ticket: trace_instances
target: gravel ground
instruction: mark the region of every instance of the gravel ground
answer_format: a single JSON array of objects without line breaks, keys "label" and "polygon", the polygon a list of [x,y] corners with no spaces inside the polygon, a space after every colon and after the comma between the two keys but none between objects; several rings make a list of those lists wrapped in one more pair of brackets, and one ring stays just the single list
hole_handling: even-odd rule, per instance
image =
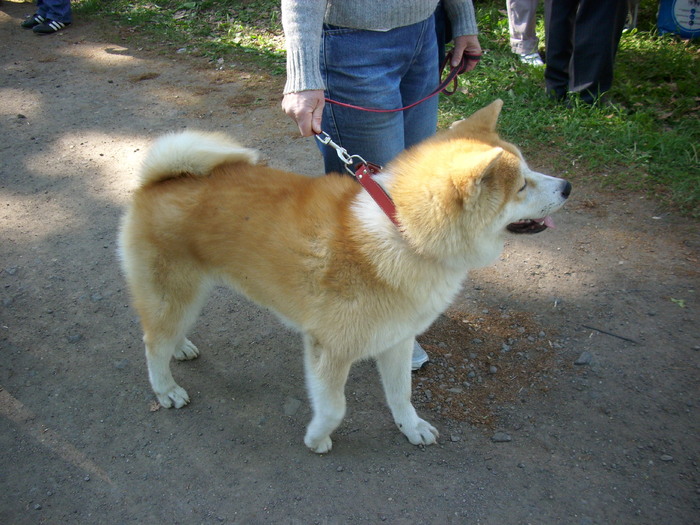
[{"label": "gravel ground", "polygon": [[[0,522],[10,524],[65,523],[302,523],[685,524],[696,523],[700,504],[698,392],[698,224],[663,211],[638,194],[600,191],[575,169],[563,174],[575,183],[571,201],[556,217],[558,229],[510,242],[497,264],[472,273],[454,304],[421,339],[433,359],[414,378],[416,408],[442,432],[437,446],[412,447],[392,424],[373,363],[354,366],[347,386],[348,416],[335,435],[333,452],[319,456],[306,450],[301,439],[310,414],[304,387],[300,339],[265,312],[225,290],[216,290],[191,338],[204,353],[197,361],[174,364],[174,376],[192,395],[192,404],[181,410],[158,410],[147,381],[140,330],[115,259],[116,225],[135,184],[135,172],[149,143],[161,133],[184,128],[224,131],[259,149],[271,165],[310,174],[321,173],[319,154],[279,109],[281,82],[231,64],[210,64],[175,53],[155,54],[122,36],[79,21],[59,34],[40,38],[17,27],[32,5],[6,1],[0,4],[0,98],[0,216]],[[534,168],[547,172],[548,157],[525,151]]]}]

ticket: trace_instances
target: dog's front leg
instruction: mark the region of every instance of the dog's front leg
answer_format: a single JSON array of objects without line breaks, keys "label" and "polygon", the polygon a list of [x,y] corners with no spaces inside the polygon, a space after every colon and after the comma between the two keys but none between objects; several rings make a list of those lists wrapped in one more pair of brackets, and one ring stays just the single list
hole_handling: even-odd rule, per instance
[{"label": "dog's front leg", "polygon": [[429,445],[435,443],[439,434],[436,428],[418,416],[411,402],[411,358],[414,339],[411,338],[387,350],[376,357],[377,364],[385,392],[386,398],[395,422],[401,431],[413,445]]},{"label": "dog's front leg", "polygon": [[313,337],[307,335],[304,339],[305,347],[305,370],[308,391],[313,411],[313,416],[306,433],[304,442],[311,450],[317,453],[325,453],[331,450],[332,442],[330,435],[340,424],[345,414],[346,404],[344,389],[352,362],[339,360],[330,354],[329,350],[321,347]]}]

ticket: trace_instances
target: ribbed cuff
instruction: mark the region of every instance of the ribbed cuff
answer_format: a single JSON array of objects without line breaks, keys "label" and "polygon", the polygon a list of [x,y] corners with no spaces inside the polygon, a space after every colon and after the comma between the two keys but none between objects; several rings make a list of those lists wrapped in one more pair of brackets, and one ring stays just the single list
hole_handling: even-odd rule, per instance
[{"label": "ribbed cuff", "polygon": [[287,78],[283,94],[310,90],[325,89],[324,83],[320,73],[320,68],[319,51],[304,53],[299,49],[288,49],[286,65],[287,74]]}]

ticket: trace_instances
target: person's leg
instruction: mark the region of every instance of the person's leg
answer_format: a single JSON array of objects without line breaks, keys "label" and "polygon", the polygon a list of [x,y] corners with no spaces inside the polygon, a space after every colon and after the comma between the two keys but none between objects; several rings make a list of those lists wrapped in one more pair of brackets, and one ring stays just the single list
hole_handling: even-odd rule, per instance
[{"label": "person's leg", "polygon": [[510,42],[512,52],[519,55],[526,55],[538,52],[538,45],[539,41],[536,34],[536,13],[539,0],[507,0],[506,4],[509,24]]},{"label": "person's leg", "polygon": [[[424,22],[384,32],[325,27],[321,51],[321,65],[326,87],[326,97],[337,101],[365,107],[381,109],[396,109],[416,101],[436,87],[438,75],[436,37],[432,18]],[[359,155],[369,162],[385,165],[406,147],[404,132],[405,118],[404,112],[386,113],[365,112],[328,103],[324,110],[322,128],[351,155]],[[430,105],[408,116],[416,125],[410,136],[434,134],[437,110]],[[333,149],[321,146],[326,172],[337,171],[344,172],[344,166]],[[422,86],[417,86],[414,80],[418,55],[428,64],[420,64],[421,75],[430,69],[429,78],[422,78]],[[435,112],[427,123],[421,115]],[[413,98],[418,92],[423,96]],[[401,86],[408,77],[408,82]]]},{"label": "person's leg", "polygon": [[[401,100],[399,90],[401,71],[400,61],[390,59],[393,55],[392,42],[386,39],[387,33],[332,27],[326,27],[324,31],[321,49],[321,67],[326,85],[325,97],[340,102],[369,108],[388,109],[401,107]],[[369,162],[384,164],[403,149],[403,113],[371,113],[327,103],[323,115],[322,128],[335,142],[343,147],[352,155],[359,155]],[[334,150],[326,146],[320,146],[327,173],[334,171],[344,173],[344,165]]]},{"label": "person's leg", "polygon": [[588,0],[581,0],[576,18],[575,27],[574,46],[570,72],[571,82],[570,90],[581,94],[581,99],[591,104],[603,93],[611,88],[613,79],[614,62],[619,42],[625,22],[627,13],[627,0],[610,0],[603,2]]},{"label": "person's leg", "polygon": [[37,7],[36,14],[37,14],[43,17],[47,17],[46,16],[47,9],[46,0],[37,0],[36,3]]},{"label": "person's leg", "polygon": [[[359,106],[382,109],[397,109],[422,99],[433,91],[439,83],[437,35],[433,17],[423,22],[385,32],[362,31],[331,27],[325,27],[321,49],[321,67],[326,85],[326,98]],[[385,165],[404,149],[434,134],[436,129],[438,96],[436,96],[405,112],[379,113],[366,112],[327,103],[324,109],[322,129],[351,155],[359,155],[368,162]],[[345,173],[345,166],[332,148],[320,144],[326,173],[335,172]],[[414,341],[412,368],[417,369],[429,360],[425,351]]]},{"label": "person's leg", "polygon": [[37,5],[39,14],[48,19],[68,24],[72,22],[72,14],[71,5],[69,0],[38,0]]},{"label": "person's leg", "polygon": [[545,59],[546,65],[544,76],[547,94],[554,99],[563,100],[569,89],[569,71],[573,46],[573,36],[575,15],[578,7],[578,0],[545,0],[545,23],[546,45]]},{"label": "person's leg", "polygon": [[[418,39],[414,40],[415,44],[413,59],[401,83],[402,105],[406,106],[423,99],[433,93],[439,82],[440,75],[439,68],[441,60],[434,61],[436,48],[439,56],[439,32],[434,25],[438,23],[437,17],[433,20],[426,21]],[[436,132],[439,95],[437,95],[404,112],[404,147],[409,148],[431,136]],[[418,342],[414,340],[412,352],[411,366],[412,370],[419,370],[430,358]],[[438,35],[437,40],[433,37],[434,33]]]},{"label": "person's leg", "polygon": [[[401,82],[401,90],[402,104],[406,106],[423,99],[433,93],[439,83],[440,76],[438,60],[434,57],[438,55],[435,34],[434,20],[430,19],[425,23],[419,39],[415,41],[414,55],[409,67]],[[431,98],[404,112],[404,148],[409,148],[435,134],[437,127],[437,122],[439,95],[435,95]]]}]

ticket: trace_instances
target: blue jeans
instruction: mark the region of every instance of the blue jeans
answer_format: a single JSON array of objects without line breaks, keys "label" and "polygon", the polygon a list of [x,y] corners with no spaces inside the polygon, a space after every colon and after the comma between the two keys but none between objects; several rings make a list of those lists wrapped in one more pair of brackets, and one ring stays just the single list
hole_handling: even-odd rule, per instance
[{"label": "blue jeans", "polygon": [[66,23],[72,23],[72,14],[70,0],[37,0],[37,14],[38,14],[48,19]]},{"label": "blue jeans", "polygon": [[[395,109],[408,105],[429,95],[439,84],[438,53],[434,17],[422,22],[384,32],[324,26],[321,50],[321,70],[326,86],[326,97],[337,101],[370,108]],[[410,109],[393,113],[370,113],[326,103],[322,123],[323,130],[352,155],[359,155],[369,162],[384,165],[405,149],[433,135],[437,126],[438,95]],[[331,147],[320,145],[324,160],[326,173],[335,171],[345,173],[345,166]]]}]

